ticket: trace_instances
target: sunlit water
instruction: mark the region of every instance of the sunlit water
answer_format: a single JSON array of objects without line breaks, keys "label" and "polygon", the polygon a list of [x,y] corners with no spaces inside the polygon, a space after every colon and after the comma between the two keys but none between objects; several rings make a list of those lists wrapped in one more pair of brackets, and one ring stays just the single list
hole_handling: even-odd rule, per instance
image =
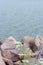
[{"label": "sunlit water", "polygon": [[0,38],[5,38],[11,36],[15,37],[18,41],[19,40],[25,36],[30,36],[35,37],[33,36],[39,35],[43,36],[43,0],[0,0]]}]

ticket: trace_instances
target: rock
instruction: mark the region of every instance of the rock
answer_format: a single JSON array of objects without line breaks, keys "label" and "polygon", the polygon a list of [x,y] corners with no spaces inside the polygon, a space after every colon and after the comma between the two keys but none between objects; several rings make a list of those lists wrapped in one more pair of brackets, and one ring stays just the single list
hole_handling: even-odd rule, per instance
[{"label": "rock", "polygon": [[34,39],[35,45],[39,48],[41,44],[41,36],[37,35]]},{"label": "rock", "polygon": [[4,51],[6,50],[2,51],[2,56],[7,59],[12,60],[14,62],[16,62],[20,60],[20,58],[18,54],[8,51]]},{"label": "rock", "polygon": [[13,61],[6,58],[2,57],[2,58],[4,61],[6,65],[14,65],[14,63],[12,62]]},{"label": "rock", "polygon": [[3,45],[1,44],[5,41],[4,40],[0,40],[0,45]]},{"label": "rock", "polygon": [[2,59],[0,57],[0,65],[6,65]]},{"label": "rock", "polygon": [[33,41],[33,38],[28,36],[24,36],[26,37],[23,37],[22,41],[21,39],[22,44],[30,42],[32,39]]},{"label": "rock", "polygon": [[16,39],[13,37],[11,36],[6,39],[10,41],[16,42]]},{"label": "rock", "polygon": [[36,53],[37,57],[37,59],[43,58],[43,44],[41,44],[39,49]]},{"label": "rock", "polygon": [[21,41],[24,46],[24,50],[27,50],[25,49],[30,48],[35,54],[35,50],[36,52],[38,48],[37,47],[35,44],[34,38],[26,36],[27,37],[24,37]]},{"label": "rock", "polygon": [[16,47],[16,46],[13,41],[6,40],[1,46],[1,51],[2,57],[7,58],[5,59],[12,60],[14,62],[16,62],[20,60],[21,61],[19,54],[21,51],[17,50]]},{"label": "rock", "polygon": [[21,41],[24,46],[24,50],[26,50],[29,46],[29,42],[33,40],[33,38],[31,37],[25,36]]},{"label": "rock", "polygon": [[35,44],[34,40],[33,40],[29,42],[29,46],[33,53],[34,52],[35,53],[38,49],[38,48]]},{"label": "rock", "polygon": [[7,40],[1,45],[1,49],[15,49],[16,47],[16,46],[13,41],[9,41]]},{"label": "rock", "polygon": [[0,65],[5,65],[5,63],[2,58],[1,51],[0,52]]},{"label": "rock", "polygon": [[6,41],[4,40],[0,40],[0,51],[1,49],[1,45]]}]

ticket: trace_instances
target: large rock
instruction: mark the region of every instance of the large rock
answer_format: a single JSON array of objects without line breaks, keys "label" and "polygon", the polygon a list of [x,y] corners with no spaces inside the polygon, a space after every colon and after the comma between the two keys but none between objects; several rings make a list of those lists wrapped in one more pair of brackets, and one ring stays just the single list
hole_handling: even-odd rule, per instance
[{"label": "large rock", "polygon": [[21,41],[24,46],[24,50],[27,50],[25,49],[29,48],[34,52],[38,49],[36,45],[35,44],[34,38],[27,36],[25,36]]},{"label": "large rock", "polygon": [[41,36],[37,35],[34,39],[35,45],[39,48],[41,44],[42,39]]},{"label": "large rock", "polygon": [[21,41],[24,46],[24,50],[26,50],[29,46],[29,42],[33,40],[33,38],[28,36],[27,36],[23,37],[23,39]]},{"label": "large rock", "polygon": [[0,65],[6,65],[2,58],[1,51],[0,52]]},{"label": "large rock", "polygon": [[5,41],[4,40],[0,40],[0,45],[3,45],[1,44]]},{"label": "large rock", "polygon": [[0,57],[0,65],[6,65],[2,59]]},{"label": "large rock", "polygon": [[40,59],[38,58],[43,58],[43,37],[39,36],[36,36],[34,40],[36,45],[38,48],[38,50],[36,52],[37,56],[38,54],[37,58]]},{"label": "large rock", "polygon": [[28,36],[26,36],[21,39],[22,44],[30,42],[32,39],[33,41],[33,38]]},{"label": "large rock", "polygon": [[16,42],[16,39],[13,37],[11,36],[6,39],[10,41]]},{"label": "large rock", "polygon": [[8,50],[9,51],[5,50],[0,51],[2,52],[2,57],[7,58],[5,59],[13,60],[11,61],[16,62],[20,60],[20,59],[19,55]]},{"label": "large rock", "polygon": [[16,62],[20,60],[21,61],[19,54],[20,53],[22,52],[16,49],[16,44],[15,43],[17,42],[14,42],[14,39],[10,39],[12,38],[8,39],[1,45],[1,53],[3,58],[7,58],[5,60],[7,59],[13,61],[11,62]]}]

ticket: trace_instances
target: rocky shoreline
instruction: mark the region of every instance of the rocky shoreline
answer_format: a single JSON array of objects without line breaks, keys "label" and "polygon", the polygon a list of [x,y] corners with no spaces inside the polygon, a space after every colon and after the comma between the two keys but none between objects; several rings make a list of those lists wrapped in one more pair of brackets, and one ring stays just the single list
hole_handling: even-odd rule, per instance
[{"label": "rocky shoreline", "polygon": [[[32,37],[26,36],[19,41],[17,41],[15,38],[12,37],[11,35],[10,37],[4,40],[0,40],[0,65],[24,65],[24,64],[22,64],[24,62],[24,60],[27,60],[28,59],[28,63],[29,63],[29,58],[39,58],[43,56],[43,53],[42,52],[39,54],[39,51],[42,51],[42,49],[41,46],[43,46],[43,37],[37,35],[35,38],[32,38]],[[20,64],[21,63],[21,64]]]}]

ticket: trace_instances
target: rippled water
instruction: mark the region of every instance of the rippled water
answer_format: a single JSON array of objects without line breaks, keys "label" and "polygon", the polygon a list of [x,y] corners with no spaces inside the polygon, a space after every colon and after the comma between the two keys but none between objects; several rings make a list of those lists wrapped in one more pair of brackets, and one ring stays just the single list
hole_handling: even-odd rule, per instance
[{"label": "rippled water", "polygon": [[43,37],[43,0],[0,0],[0,38],[5,38],[10,36],[14,36],[17,40],[20,40],[22,37],[27,36],[33,36],[31,37],[38,35],[42,35]]}]

